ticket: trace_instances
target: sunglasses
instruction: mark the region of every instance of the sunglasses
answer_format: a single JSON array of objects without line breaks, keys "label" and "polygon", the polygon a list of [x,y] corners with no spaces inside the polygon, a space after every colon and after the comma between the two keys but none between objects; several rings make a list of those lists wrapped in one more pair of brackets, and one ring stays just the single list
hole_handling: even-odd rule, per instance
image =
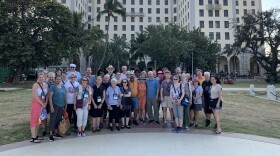
[{"label": "sunglasses", "polygon": [[124,82],[122,83],[126,83],[128,82]]},{"label": "sunglasses", "polygon": [[69,77],[72,78],[76,78],[74,77]]},{"label": "sunglasses", "polygon": [[177,79],[172,79],[175,80],[179,80]]},{"label": "sunglasses", "polygon": [[83,79],[82,81],[89,81],[87,79]]}]

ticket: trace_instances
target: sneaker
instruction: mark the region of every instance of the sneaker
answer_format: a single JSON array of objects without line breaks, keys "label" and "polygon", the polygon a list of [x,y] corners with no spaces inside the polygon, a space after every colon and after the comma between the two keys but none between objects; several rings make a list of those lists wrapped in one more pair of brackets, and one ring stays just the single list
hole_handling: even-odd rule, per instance
[{"label": "sneaker", "polygon": [[163,122],[162,127],[163,128],[167,128],[167,122]]},{"label": "sneaker", "polygon": [[83,131],[82,130],[81,136],[84,137],[86,136],[86,133]]},{"label": "sneaker", "polygon": [[198,124],[195,124],[195,128],[198,128]]},{"label": "sneaker", "polygon": [[207,120],[206,118],[205,127],[207,127],[207,128],[211,126],[211,124],[210,120]]},{"label": "sneaker", "polygon": [[99,129],[96,129],[96,132],[101,132],[101,129],[97,128]]},{"label": "sneaker", "polygon": [[43,131],[42,133],[42,137],[45,137],[47,133],[45,132],[47,131]]},{"label": "sneaker", "polygon": [[185,130],[189,131],[190,130],[188,126],[184,127]]},{"label": "sneaker", "polygon": [[58,134],[57,134],[53,136],[55,137],[53,138],[61,139],[64,137]]},{"label": "sneaker", "polygon": [[194,125],[194,123],[190,123],[189,126],[191,129]]},{"label": "sneaker", "polygon": [[175,128],[175,122],[173,121],[171,121],[171,128]]},{"label": "sneaker", "polygon": [[182,133],[183,132],[183,128],[182,127],[178,127],[176,133]]},{"label": "sneaker", "polygon": [[133,124],[137,126],[139,125],[137,121],[138,120],[133,120]]},{"label": "sneaker", "polygon": [[117,131],[121,131],[120,130],[119,126],[116,126]]},{"label": "sneaker", "polygon": [[53,135],[50,135],[48,139],[50,142],[54,141],[54,139]]},{"label": "sneaker", "polygon": [[155,123],[159,125],[161,123],[159,121],[155,121]]},{"label": "sneaker", "polygon": [[131,129],[131,128],[128,124],[126,127],[127,129]]},{"label": "sneaker", "polygon": [[78,132],[77,136],[80,137],[82,136],[82,133],[80,132]]},{"label": "sneaker", "polygon": [[109,127],[109,130],[114,131],[113,127]]},{"label": "sneaker", "polygon": [[154,122],[154,120],[149,120],[149,124],[150,123]]},{"label": "sneaker", "polygon": [[175,127],[177,128],[172,129],[172,132],[177,132],[179,128],[180,127]]},{"label": "sneaker", "polygon": [[121,129],[124,129],[126,127],[123,125],[122,124]]}]

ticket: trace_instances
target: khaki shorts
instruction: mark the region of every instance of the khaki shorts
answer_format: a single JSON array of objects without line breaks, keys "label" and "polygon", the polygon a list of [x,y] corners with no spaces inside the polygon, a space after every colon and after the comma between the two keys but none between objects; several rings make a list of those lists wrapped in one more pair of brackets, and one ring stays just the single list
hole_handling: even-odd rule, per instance
[{"label": "khaki shorts", "polygon": [[164,107],[173,108],[171,98],[170,96],[165,96],[164,99],[165,100],[161,102],[162,107]]}]

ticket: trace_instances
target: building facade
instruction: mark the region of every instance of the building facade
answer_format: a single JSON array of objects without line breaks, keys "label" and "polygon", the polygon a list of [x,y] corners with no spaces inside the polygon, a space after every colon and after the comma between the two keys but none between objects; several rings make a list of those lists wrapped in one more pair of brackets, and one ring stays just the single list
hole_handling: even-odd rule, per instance
[{"label": "building facade", "polygon": [[84,12],[83,22],[89,23],[88,24],[89,29],[93,25],[98,27],[105,32],[109,28],[109,38],[111,39],[115,36],[123,36],[129,41],[136,37],[136,33],[142,31],[149,25],[166,25],[170,23],[174,23],[190,29],[200,27],[204,35],[209,36],[209,38],[217,41],[219,45],[221,54],[216,68],[216,72],[233,73],[237,73],[240,75],[262,75],[264,71],[252,56],[248,54],[243,54],[236,56],[228,56],[222,54],[224,48],[234,43],[234,34],[236,30],[242,23],[242,17],[246,14],[254,14],[262,10],[262,5],[261,0],[119,0],[125,8],[128,16],[125,19],[118,15],[110,19],[110,25],[108,28],[108,18],[105,14],[98,20],[96,17],[98,13],[104,9],[104,4],[107,0],[57,0],[57,1],[70,8],[71,11]]}]

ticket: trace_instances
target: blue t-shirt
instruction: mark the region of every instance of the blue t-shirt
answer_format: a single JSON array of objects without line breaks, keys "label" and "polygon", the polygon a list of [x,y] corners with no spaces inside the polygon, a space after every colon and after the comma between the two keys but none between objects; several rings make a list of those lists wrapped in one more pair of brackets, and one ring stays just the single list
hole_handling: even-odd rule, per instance
[{"label": "blue t-shirt", "polygon": [[147,87],[147,99],[156,99],[157,93],[157,89],[160,89],[160,85],[157,79],[155,78],[151,79],[147,79],[146,81]]},{"label": "blue t-shirt", "polygon": [[[203,90],[201,86],[195,86],[197,87],[192,86],[193,98],[194,96],[194,92],[196,96],[194,97],[198,97],[201,91],[203,92]],[[202,98],[201,96],[198,100],[197,98],[197,102],[193,104],[202,104]]]},{"label": "blue t-shirt", "polygon": [[52,101],[53,101],[53,105],[55,105],[59,107],[64,107],[66,102],[65,99],[66,91],[65,87],[61,86],[63,87],[59,88],[55,85],[52,85],[50,89],[48,90],[51,92],[53,92]]}]

